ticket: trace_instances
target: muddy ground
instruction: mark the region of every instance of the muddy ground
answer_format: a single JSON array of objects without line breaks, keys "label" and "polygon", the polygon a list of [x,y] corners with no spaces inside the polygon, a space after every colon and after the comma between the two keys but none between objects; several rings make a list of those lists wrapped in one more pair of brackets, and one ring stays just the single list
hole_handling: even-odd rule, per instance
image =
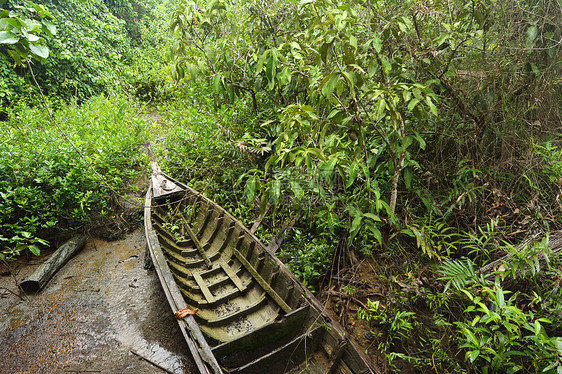
[{"label": "muddy ground", "polygon": [[50,253],[37,258],[32,258],[9,271],[4,268],[0,277],[0,373],[166,373],[197,373],[195,367],[155,273],[144,269],[145,240],[143,230],[137,230],[122,240],[111,242],[90,238],[85,247],[54,276],[43,291],[36,295],[20,295],[16,284],[33,271]]}]

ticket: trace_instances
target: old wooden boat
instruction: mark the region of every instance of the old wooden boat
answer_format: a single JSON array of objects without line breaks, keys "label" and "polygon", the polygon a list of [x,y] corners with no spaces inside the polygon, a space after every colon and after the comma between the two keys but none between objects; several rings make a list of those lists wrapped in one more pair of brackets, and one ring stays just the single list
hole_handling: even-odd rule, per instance
[{"label": "old wooden boat", "polygon": [[196,191],[164,174],[153,159],[153,172],[151,186],[146,194],[145,227],[149,252],[173,312],[186,308],[198,312],[177,321],[201,373],[376,373],[375,367],[348,337],[342,327],[323,311],[323,307],[315,298],[274,255],[269,253],[263,243],[223,208]]}]

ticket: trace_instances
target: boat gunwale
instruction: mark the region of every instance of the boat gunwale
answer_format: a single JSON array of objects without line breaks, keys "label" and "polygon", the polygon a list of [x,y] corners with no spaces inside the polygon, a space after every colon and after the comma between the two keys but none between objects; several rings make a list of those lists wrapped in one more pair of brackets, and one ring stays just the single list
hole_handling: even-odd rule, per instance
[{"label": "boat gunwale", "polygon": [[[155,269],[169,304],[173,311],[177,311],[188,306],[187,305],[177,285],[170,270],[159,242],[156,232],[152,226],[151,214],[153,197],[152,194],[153,187],[151,182],[145,198],[144,217],[144,225],[148,251],[150,255]],[[218,363],[197,323],[192,315],[188,315],[182,319],[175,318],[178,324],[198,369],[200,373],[217,374],[221,374],[222,371]],[[180,184],[181,187],[185,186]]]}]

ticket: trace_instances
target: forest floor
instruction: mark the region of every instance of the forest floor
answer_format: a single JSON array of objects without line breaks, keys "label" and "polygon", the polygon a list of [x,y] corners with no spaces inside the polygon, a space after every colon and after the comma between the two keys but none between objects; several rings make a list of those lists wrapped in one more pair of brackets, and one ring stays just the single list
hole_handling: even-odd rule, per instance
[{"label": "forest floor", "polygon": [[34,257],[27,261],[18,261],[13,269],[1,268],[0,285],[0,340],[4,343],[0,347],[0,373],[153,373],[164,372],[158,365],[173,373],[196,373],[189,352],[169,307],[155,272],[144,270],[145,239],[143,230],[137,230],[120,240],[109,242],[96,238],[88,240],[85,247],[58,272],[41,292],[35,295],[19,295],[17,284],[34,270],[48,256]]}]

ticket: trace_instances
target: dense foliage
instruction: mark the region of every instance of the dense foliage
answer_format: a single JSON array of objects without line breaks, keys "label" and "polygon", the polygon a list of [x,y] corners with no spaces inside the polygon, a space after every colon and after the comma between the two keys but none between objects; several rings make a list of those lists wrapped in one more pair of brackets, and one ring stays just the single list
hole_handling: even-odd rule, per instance
[{"label": "dense foliage", "polygon": [[39,238],[50,240],[57,230],[84,227],[93,218],[112,214],[113,205],[119,197],[126,181],[135,176],[144,161],[138,149],[142,143],[148,140],[148,124],[140,118],[138,105],[125,98],[116,96],[111,98],[97,97],[80,107],[68,106],[59,110],[54,117],[60,127],[54,127],[46,114],[37,109],[26,109],[13,114],[7,122],[0,122],[0,239],[3,250],[0,255],[2,259],[16,255]]},{"label": "dense foliage", "polygon": [[[466,275],[470,269],[456,262],[465,255],[472,267],[479,267],[509,251],[507,245],[531,230],[547,233],[560,226],[557,175],[560,162],[557,137],[561,117],[560,48],[562,16],[557,6],[549,1],[482,2],[408,1],[365,2],[257,0],[245,2],[211,1],[205,2],[183,1],[173,15],[171,28],[175,35],[173,77],[178,80],[205,81],[213,88],[215,106],[243,101],[256,114],[237,144],[264,156],[264,160],[244,175],[244,190],[251,208],[257,195],[261,214],[272,204],[276,215],[302,214],[301,225],[337,245],[336,253],[315,251],[319,244],[311,242],[304,251],[297,243],[288,255],[294,271],[306,281],[318,280],[318,269],[332,263],[332,274],[340,275],[342,262],[352,263],[357,256],[347,249],[348,244],[369,257],[391,252],[405,263],[418,263],[418,268],[400,270],[411,281],[381,281],[390,289],[402,285],[383,299],[362,304],[362,318],[378,324],[377,347],[386,357],[389,370],[433,367],[436,371],[555,372],[562,370],[558,298],[549,298],[551,286],[557,291],[560,272],[551,262],[543,271],[547,277],[526,282],[512,295],[498,283],[484,279],[443,291],[437,286],[420,288],[421,281],[410,274],[423,272],[425,261],[444,261],[445,280],[451,269]],[[466,363],[454,356],[457,347],[466,349]],[[440,342],[447,334],[458,337],[454,346]],[[421,323],[419,313],[431,316],[433,323]],[[415,300],[424,300],[429,310],[421,310]],[[530,293],[542,300],[541,309],[531,312],[538,301]],[[411,333],[419,337],[419,343],[412,344]],[[401,290],[416,293],[414,300]],[[502,279],[517,276],[503,272]]]},{"label": "dense foliage", "polygon": [[[0,0],[0,165],[0,238],[3,258],[13,257],[26,248],[35,253],[56,230],[76,228],[114,214],[114,204],[143,166],[141,143],[152,138],[163,168],[219,202],[248,225],[264,217],[256,234],[269,241],[286,222],[296,222],[280,253],[294,272],[335,310],[346,327],[363,326],[368,334],[355,335],[385,372],[562,372],[561,262],[544,241],[518,248],[522,238],[555,235],[561,227],[562,161],[560,130],[562,103],[562,14],[557,3],[548,0],[394,1],[281,0],[267,1],[46,0],[42,1]],[[43,108],[30,70],[56,109],[53,123]],[[511,259],[485,273],[477,270],[508,253]],[[145,111],[137,99],[157,104]],[[168,46],[174,63],[168,66]]]},{"label": "dense foliage", "polygon": [[[45,64],[31,63],[43,90],[54,103],[80,103],[92,96],[104,93],[130,91],[145,100],[167,95],[164,51],[167,41],[166,20],[165,15],[170,6],[168,1],[163,3],[152,0],[126,1],[78,0],[69,1],[45,0],[35,4],[54,18],[47,21],[46,15],[41,14],[42,30],[50,35],[56,30],[56,37],[41,38],[42,54],[36,59]],[[37,90],[26,66],[16,69],[11,68],[12,62],[9,58],[0,58],[0,98],[1,114],[7,116],[7,110],[18,105],[39,105]],[[3,6],[8,17],[5,22],[12,24],[16,13],[23,13],[30,19],[29,3],[23,0],[9,0]],[[0,52],[8,57],[9,48],[14,45],[0,39]]]}]

